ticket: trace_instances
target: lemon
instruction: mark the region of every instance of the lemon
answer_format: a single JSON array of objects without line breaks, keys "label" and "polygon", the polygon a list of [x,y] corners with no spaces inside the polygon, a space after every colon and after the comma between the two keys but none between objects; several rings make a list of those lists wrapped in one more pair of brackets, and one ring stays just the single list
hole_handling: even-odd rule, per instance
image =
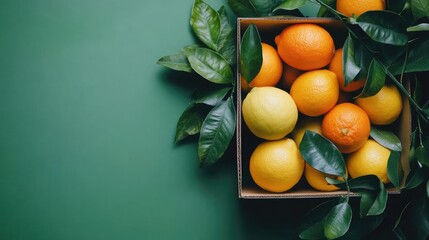
[{"label": "lemon", "polygon": [[274,192],[283,192],[290,189],[299,182],[304,170],[305,163],[299,152],[295,143],[292,139],[287,138],[279,140],[266,141],[258,145],[253,152],[251,156],[249,165],[251,176],[256,184],[267,191]]},{"label": "lemon", "polygon": [[243,101],[242,106],[242,113],[245,124],[254,135],[260,138],[268,140],[277,140],[283,138],[293,130],[296,124],[298,117],[298,111],[295,103],[290,95],[284,90],[274,87],[254,87],[247,95]]},{"label": "lemon", "polygon": [[334,185],[329,185],[325,178],[328,177],[332,178],[336,178],[336,176],[328,174],[326,174],[315,169],[310,165],[306,162],[305,168],[304,175],[308,184],[315,189],[319,191],[334,191],[340,189]]},{"label": "lemon", "polygon": [[389,157],[391,151],[370,138],[361,148],[354,152],[349,155],[347,159],[347,169],[350,177],[354,178],[366,175],[374,175],[378,177],[383,183],[390,183],[387,172],[387,166]]}]

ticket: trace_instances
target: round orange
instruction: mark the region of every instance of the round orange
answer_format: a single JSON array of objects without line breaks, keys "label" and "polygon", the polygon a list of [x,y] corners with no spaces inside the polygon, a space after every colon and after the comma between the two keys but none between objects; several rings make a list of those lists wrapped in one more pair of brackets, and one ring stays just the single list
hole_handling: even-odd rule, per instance
[{"label": "round orange", "polygon": [[299,111],[303,114],[309,116],[319,116],[327,112],[335,106],[339,96],[339,91],[338,82],[334,73],[325,69],[317,70],[308,71],[299,76],[292,85],[290,93],[296,104]]},{"label": "round orange", "polygon": [[336,50],[334,55],[328,67],[329,70],[333,72],[337,75],[337,79],[339,83],[339,86],[342,91],[349,92],[357,91],[363,87],[365,83],[365,79],[356,80],[351,82],[345,86],[343,70],[343,64],[342,57],[343,51],[341,47],[340,49]]},{"label": "round orange", "polygon": [[284,64],[282,77],[281,78],[280,83],[282,88],[289,90],[293,83],[304,71],[294,68],[286,64]]},{"label": "round orange", "polygon": [[291,25],[285,28],[280,34],[275,37],[275,42],[277,46],[277,50],[282,60],[287,64],[295,68],[302,70],[312,70],[322,68],[329,64],[334,54],[335,48],[333,39],[328,31],[318,25],[310,23],[300,23]]},{"label": "round orange", "polygon": [[370,133],[370,122],[366,112],[356,105],[351,103],[343,103],[338,105],[337,105],[325,115],[322,121],[322,132],[325,137],[335,144],[342,153],[350,153],[355,151],[364,145],[368,138]]},{"label": "round orange", "polygon": [[253,80],[249,83],[250,87],[255,87],[274,86],[278,83],[282,75],[283,69],[283,63],[277,52],[275,48],[270,45],[265,43],[261,43],[262,45],[262,64],[259,72]]},{"label": "round orange", "polygon": [[336,3],[336,9],[341,13],[349,17],[355,16],[356,17],[367,11],[374,10],[384,10],[385,8],[385,1],[383,0],[337,0]]}]

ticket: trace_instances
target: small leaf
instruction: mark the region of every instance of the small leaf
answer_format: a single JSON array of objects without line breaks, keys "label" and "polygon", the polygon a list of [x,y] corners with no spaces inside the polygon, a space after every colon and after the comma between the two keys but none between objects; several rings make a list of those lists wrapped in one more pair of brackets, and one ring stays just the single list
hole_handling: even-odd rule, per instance
[{"label": "small leaf", "polygon": [[412,168],[408,175],[406,179],[405,189],[412,189],[416,188],[422,184],[423,184],[426,179],[426,177],[425,173],[423,169],[419,167],[416,167]]},{"label": "small leaf", "polygon": [[[407,58],[406,66],[404,70],[404,73],[429,71],[429,39],[420,39],[410,42],[408,45],[409,50]],[[397,75],[401,74],[404,61],[404,56],[398,59],[401,59],[396,63],[389,66],[389,70],[394,74]]]},{"label": "small leaf", "polygon": [[381,43],[402,46],[406,45],[408,41],[408,37],[406,33],[406,29],[407,23],[400,15],[393,12],[385,11],[367,11],[359,16],[356,20],[356,24],[373,40]]},{"label": "small leaf", "polygon": [[195,0],[192,10],[192,13],[190,23],[194,32],[199,39],[211,49],[216,50],[217,48],[217,43],[219,39],[221,27],[220,18],[217,12],[207,4],[201,0]]},{"label": "small leaf", "polygon": [[374,59],[373,59],[370,64],[368,72],[368,76],[362,91],[357,97],[361,97],[362,98],[372,96],[374,95],[384,86],[385,82],[386,75],[382,67],[378,61]]},{"label": "small leaf", "polygon": [[407,32],[416,32],[429,31],[429,23],[420,23],[420,24],[413,26],[411,26],[407,28]]},{"label": "small leaf", "polygon": [[300,226],[299,235],[300,239],[319,239],[324,238],[324,226],[326,217],[332,208],[336,205],[338,201],[334,199],[335,200],[330,200],[322,203],[311,210],[303,217],[303,220]]},{"label": "small leaf", "polygon": [[228,62],[221,56],[217,53],[212,50],[205,48],[196,48],[186,48],[185,53],[191,66],[194,70],[196,72],[204,78],[211,82],[215,83],[224,84],[231,83],[233,80],[233,73],[231,68]]},{"label": "small leaf", "polygon": [[415,19],[417,20],[421,18],[428,17],[429,19],[429,2],[426,0],[411,0],[411,10]]},{"label": "small leaf", "polygon": [[[329,9],[322,5],[321,5],[317,14],[318,17],[325,17],[329,16],[330,12],[327,10]],[[333,9],[337,8],[336,7],[336,0],[322,0],[322,1]]]},{"label": "small leaf", "polygon": [[386,207],[388,195],[383,183],[383,182],[379,181],[379,187],[378,191],[360,191],[361,196],[360,209],[360,214],[362,217],[365,216],[371,216],[378,215],[383,213]]},{"label": "small leaf", "polygon": [[184,139],[189,136],[194,135],[199,133],[205,116],[206,116],[207,112],[207,110],[198,105],[192,104],[191,105],[187,107],[180,117],[179,119],[176,127],[175,142],[178,142]]},{"label": "small leaf", "polygon": [[391,151],[388,161],[387,172],[389,178],[392,184],[398,189],[399,189],[404,175],[402,169],[400,161],[400,152],[396,151]]},{"label": "small leaf", "polygon": [[203,166],[213,165],[220,157],[222,157],[234,135],[236,122],[235,113],[234,102],[232,97],[229,97],[228,99],[215,107],[211,110],[205,119],[201,128],[198,144],[198,156],[202,167]]},{"label": "small leaf", "polygon": [[262,64],[262,48],[260,36],[257,28],[254,24],[250,24],[246,30],[243,36],[241,44],[240,57],[240,62],[241,74],[246,81],[250,83],[259,72]]},{"label": "small leaf", "polygon": [[373,126],[371,126],[370,135],[374,140],[383,146],[391,150],[396,151],[402,151],[402,147],[400,139],[393,133],[389,131],[382,130]]},{"label": "small leaf", "polygon": [[304,6],[308,1],[309,0],[297,0],[293,1],[289,0],[285,0],[287,1],[284,1],[273,10],[274,11],[281,10],[279,9],[286,10],[294,10],[299,8],[300,7]]},{"label": "small leaf", "polygon": [[415,153],[418,161],[423,165],[427,167],[429,167],[429,149],[427,147],[423,145],[424,146],[419,146],[415,149]]},{"label": "small leaf", "polygon": [[344,84],[347,85],[353,81],[359,73],[361,69],[355,61],[355,43],[353,37],[349,35],[344,44],[343,49],[343,53],[342,58],[343,66]]},{"label": "small leaf", "polygon": [[225,7],[221,7],[220,11],[219,9],[219,13],[221,24],[221,29],[220,36],[219,38],[217,51],[221,55],[228,61],[228,63],[232,65],[236,63],[236,33],[230,23],[229,20]]},{"label": "small leaf", "polygon": [[324,228],[324,235],[329,239],[333,239],[338,238],[344,235],[349,229],[352,218],[352,210],[348,202],[344,202],[337,205],[333,208],[331,210],[327,216],[325,221]]},{"label": "small leaf", "polygon": [[197,89],[193,94],[192,98],[194,99],[193,102],[196,103],[200,103],[212,106],[215,106],[219,104],[230,90],[231,90],[231,87],[220,87],[222,88],[215,87],[210,89],[210,88],[205,87],[203,88]]},{"label": "small leaf", "polygon": [[157,64],[167,67],[174,70],[188,72],[192,72],[192,69],[187,59],[185,54],[183,52],[179,52],[179,53],[173,55],[167,56],[165,56],[161,58],[157,61]]},{"label": "small leaf", "polygon": [[275,4],[275,0],[250,0],[250,2],[256,11],[259,17],[260,16],[267,16],[271,14],[276,5]]},{"label": "small leaf", "polygon": [[314,168],[325,173],[343,177],[345,180],[346,176],[346,168],[345,163],[343,157],[335,145],[320,134],[307,130],[306,131],[303,137],[299,147],[301,154],[306,162],[310,164]]},{"label": "small leaf", "polygon": [[258,17],[258,15],[255,9],[251,3],[250,4],[250,0],[228,0],[228,4],[231,9],[235,14],[236,15],[240,17]]}]

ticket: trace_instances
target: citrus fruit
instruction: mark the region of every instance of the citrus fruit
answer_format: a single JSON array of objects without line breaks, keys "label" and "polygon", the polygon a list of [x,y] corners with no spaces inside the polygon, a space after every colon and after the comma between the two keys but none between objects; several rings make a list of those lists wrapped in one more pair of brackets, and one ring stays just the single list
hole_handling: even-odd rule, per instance
[{"label": "citrus fruit", "polygon": [[365,83],[365,79],[356,80],[351,82],[345,86],[343,71],[343,67],[342,54],[343,53],[342,48],[336,50],[334,55],[328,67],[328,69],[336,74],[340,89],[343,91],[348,92],[352,92],[360,89],[363,87]]},{"label": "citrus fruit", "polygon": [[336,9],[341,13],[349,17],[355,16],[356,17],[367,11],[374,10],[384,10],[385,6],[385,1],[383,0],[337,0],[336,3]]},{"label": "citrus fruit", "polygon": [[266,190],[272,192],[283,192],[288,190],[298,183],[304,171],[304,161],[301,156],[294,141],[291,139],[286,138],[286,139],[271,141],[266,141],[258,145],[253,152],[250,159],[249,168],[252,178],[257,185]]},{"label": "citrus fruit", "polygon": [[319,70],[307,71],[299,76],[292,85],[290,92],[290,94],[294,100],[300,112],[308,116],[319,116],[329,111],[333,107],[334,107],[338,99],[339,93],[339,89],[338,82],[334,73],[328,70],[321,69]]},{"label": "citrus fruit", "polygon": [[262,45],[262,64],[259,72],[253,80],[248,84],[252,87],[274,86],[278,83],[282,75],[283,69],[283,63],[278,54],[275,48],[270,45],[265,43],[261,43]]},{"label": "citrus fruit", "polygon": [[367,113],[372,124],[381,125],[386,125],[394,122],[399,116],[402,110],[402,99],[401,95],[395,85],[386,84],[386,85],[382,87],[380,91],[374,95],[370,97],[362,98],[356,98],[355,103],[363,109]]},{"label": "citrus fruit", "polygon": [[364,145],[369,136],[370,130],[370,122],[366,112],[356,105],[351,103],[342,103],[337,105],[325,115],[322,121],[322,132],[325,137],[335,144],[342,153],[349,153],[357,150]]},{"label": "citrus fruit", "polygon": [[337,176],[326,174],[315,169],[310,165],[306,162],[304,173],[304,175],[308,184],[315,189],[321,191],[334,191],[340,189],[334,185],[328,184],[328,183],[325,178],[327,177],[332,178],[337,178]]},{"label": "citrus fruit", "polygon": [[291,25],[282,30],[280,34],[275,37],[275,42],[277,46],[277,50],[282,60],[287,64],[295,68],[302,70],[312,70],[322,68],[329,64],[333,56],[335,49],[334,42],[328,31],[318,25],[310,23],[300,23]]},{"label": "citrus fruit", "polygon": [[369,138],[360,149],[350,154],[347,158],[346,163],[348,171],[350,177],[354,178],[366,175],[376,175],[384,183],[390,183],[387,172],[387,167],[388,161],[390,154],[390,150],[381,145],[375,141]]},{"label": "citrus fruit", "polygon": [[291,134],[291,138],[294,140],[298,147],[298,149],[306,130],[309,130],[317,133],[322,134],[322,130],[321,125],[322,121],[321,118],[317,117],[307,117],[303,116],[302,119],[300,117],[297,124]]},{"label": "citrus fruit", "polygon": [[285,89],[289,90],[296,78],[300,76],[304,71],[294,68],[286,64],[284,64],[282,77],[281,78],[280,82],[282,87]]},{"label": "citrus fruit", "polygon": [[246,96],[242,104],[242,113],[244,121],[251,132],[258,137],[268,140],[275,140],[283,138],[293,130],[297,121],[298,115],[297,108],[291,96],[284,90],[274,87],[254,87]]}]

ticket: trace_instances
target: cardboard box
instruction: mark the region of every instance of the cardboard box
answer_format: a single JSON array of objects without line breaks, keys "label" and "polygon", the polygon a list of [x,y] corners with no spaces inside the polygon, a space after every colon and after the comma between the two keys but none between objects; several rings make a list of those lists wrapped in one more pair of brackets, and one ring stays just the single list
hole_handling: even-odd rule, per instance
[{"label": "cardboard box", "polygon": [[[237,126],[236,131],[238,183],[238,192],[239,198],[258,199],[289,198],[319,198],[336,197],[346,195],[346,191],[323,192],[312,189],[306,182],[303,176],[300,182],[290,190],[283,193],[272,193],[264,190],[255,184],[251,178],[248,165],[251,154],[259,142],[263,141],[252,134],[247,128],[243,120],[241,113],[241,105],[246,93],[241,92],[240,79],[240,69],[237,70]],[[347,31],[343,23],[337,20],[329,18],[302,18],[268,17],[266,18],[238,18],[237,23],[237,32],[238,60],[239,58],[241,38],[248,26],[252,23],[258,28],[262,41],[275,46],[274,41],[274,37],[280,33],[286,26],[297,23],[314,23],[319,25],[326,29],[332,35],[337,49],[342,46],[348,35]],[[405,178],[409,171],[409,163],[408,159],[410,146],[411,124],[411,113],[409,103],[407,98],[403,96],[403,111],[396,123],[395,129],[398,129],[397,135],[401,141],[403,149],[401,156],[401,162]],[[387,190],[391,194],[397,194],[401,192],[395,188]],[[352,193],[351,196],[357,196],[357,194]]]}]

